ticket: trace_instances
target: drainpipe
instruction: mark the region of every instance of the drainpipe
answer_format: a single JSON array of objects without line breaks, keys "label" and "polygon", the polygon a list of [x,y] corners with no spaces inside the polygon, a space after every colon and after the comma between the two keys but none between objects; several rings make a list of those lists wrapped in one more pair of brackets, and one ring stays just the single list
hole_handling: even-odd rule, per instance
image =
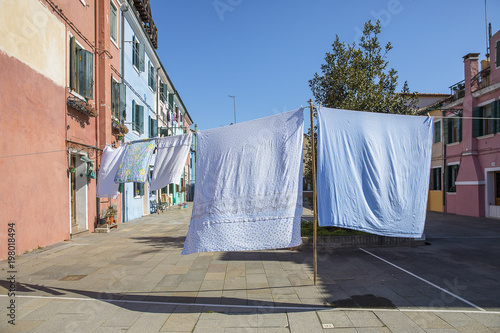
[{"label": "drainpipe", "polygon": [[[121,12],[121,31],[120,35],[121,39],[121,55],[120,59],[121,75],[121,82],[123,85],[124,81],[124,38],[125,40],[124,33],[124,12],[129,10],[128,3],[124,0],[123,0],[120,6]],[[128,216],[126,208],[126,193],[127,195],[126,187],[127,189],[126,183],[123,183],[123,193],[121,194],[122,208],[122,224],[128,220]]]},{"label": "drainpipe", "polygon": [[[94,22],[95,36],[96,52],[95,67],[94,65],[95,72],[94,87],[95,95],[96,106],[96,110],[101,110],[101,104],[99,99],[98,86],[98,76],[100,65],[99,53],[100,52],[96,51],[100,49],[99,40],[99,29],[98,24],[99,20],[98,15],[98,1],[94,1]],[[95,139],[96,143],[95,146],[98,147],[99,145],[99,120],[103,115],[98,111],[98,117],[95,118]],[[96,196],[96,223],[99,224],[100,214],[100,199]],[[99,163],[99,156],[96,149],[96,170]],[[105,111],[104,114],[105,117]]]},{"label": "drainpipe", "polygon": [[443,127],[441,131],[441,136],[442,136],[441,140],[442,146],[442,170],[441,177],[443,204],[443,212],[445,213],[447,212],[446,199],[446,175],[445,171],[446,165],[446,147],[444,135],[444,128],[446,119],[445,116],[446,111],[442,110],[441,126]]}]

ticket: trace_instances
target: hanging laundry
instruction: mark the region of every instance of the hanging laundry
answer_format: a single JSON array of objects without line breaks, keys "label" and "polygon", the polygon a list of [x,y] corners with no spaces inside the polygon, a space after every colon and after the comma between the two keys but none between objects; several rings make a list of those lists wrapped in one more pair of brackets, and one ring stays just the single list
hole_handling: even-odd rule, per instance
[{"label": "hanging laundry", "polygon": [[150,190],[153,191],[160,189],[172,183],[180,185],[180,179],[189,154],[192,140],[192,133],[187,134],[161,138],[157,142],[157,154],[152,176]]},{"label": "hanging laundry", "polygon": [[320,108],[318,112],[318,166],[317,181],[319,226],[334,226],[359,230],[375,234],[396,237],[422,237],[424,228],[429,181],[432,143],[433,119],[428,117],[387,114]]},{"label": "hanging laundry", "polygon": [[104,198],[116,198],[119,191],[119,184],[114,183],[114,179],[126,149],[125,144],[115,149],[108,145],[104,148],[99,169],[97,181],[97,197]]},{"label": "hanging laundry", "polygon": [[191,221],[182,254],[216,251],[242,251],[293,247],[301,244],[300,225],[302,210],[302,160],[303,138],[303,111],[301,109],[273,116],[197,133],[198,152],[195,193]]},{"label": "hanging laundry", "polygon": [[115,183],[134,182],[143,183],[147,180],[149,169],[149,163],[155,147],[154,143],[155,139],[128,144],[126,151],[121,164],[119,166],[115,179]]}]

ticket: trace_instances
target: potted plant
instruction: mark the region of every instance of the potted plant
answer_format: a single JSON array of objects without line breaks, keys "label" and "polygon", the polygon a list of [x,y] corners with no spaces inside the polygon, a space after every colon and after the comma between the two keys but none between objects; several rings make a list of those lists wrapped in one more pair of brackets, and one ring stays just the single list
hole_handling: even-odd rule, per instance
[{"label": "potted plant", "polygon": [[74,166],[70,166],[68,169],[68,172],[71,173],[75,173],[76,172],[76,168]]},{"label": "potted plant", "polygon": [[101,214],[99,224],[103,225],[106,224],[107,216],[107,209],[104,209]]},{"label": "potted plant", "polygon": [[122,123],[119,127],[119,129],[120,133],[125,134],[127,134],[129,131],[127,127],[128,126],[126,126],[123,124]]},{"label": "potted plant", "polygon": [[107,215],[106,213],[107,222],[108,224],[112,224],[112,223],[116,222],[115,217],[117,213],[117,208],[115,204],[111,204],[107,209]]}]

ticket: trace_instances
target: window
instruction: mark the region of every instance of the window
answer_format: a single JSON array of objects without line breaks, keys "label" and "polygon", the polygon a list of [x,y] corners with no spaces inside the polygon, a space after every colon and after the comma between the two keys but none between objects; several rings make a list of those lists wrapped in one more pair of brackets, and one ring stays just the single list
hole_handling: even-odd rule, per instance
[{"label": "window", "polygon": [[156,92],[156,70],[153,64],[149,61],[148,62],[148,69],[149,67],[148,74],[148,83],[152,90]]},{"label": "window", "polygon": [[132,114],[133,130],[139,133],[139,134],[143,134],[144,132],[144,107],[140,105],[136,104],[135,100],[132,103]]},{"label": "window", "polygon": [[75,37],[71,36],[70,39],[70,89],[71,89],[86,99],[93,99],[93,53],[85,50],[76,43]]},{"label": "window", "polygon": [[446,186],[446,192],[456,192],[456,182],[458,175],[459,169],[459,165],[457,164],[455,165],[448,165],[446,168],[446,181],[447,179]]},{"label": "window", "polygon": [[113,3],[114,2],[110,2],[110,35],[112,40],[116,43],[117,43],[117,9]]},{"label": "window", "polygon": [[443,131],[444,143],[448,144],[452,143],[459,142],[462,140],[462,121],[461,117],[449,117],[445,119],[443,119]]},{"label": "window", "polygon": [[158,133],[158,123],[157,119],[149,117],[150,135],[150,137],[156,137]]},{"label": "window", "polygon": [[496,67],[500,67],[500,41],[499,39],[496,43]]},{"label": "window", "polygon": [[115,81],[111,76],[111,106],[112,114],[115,118],[119,119],[126,118],[126,91],[125,84]]},{"label": "window", "polygon": [[431,168],[430,190],[436,191],[440,191],[441,189],[441,167]]},{"label": "window", "polygon": [[433,143],[437,143],[441,142],[441,121],[436,121],[434,124],[434,139]]},{"label": "window", "polygon": [[137,183],[135,182],[133,183],[134,187],[134,195],[135,197],[139,197],[144,195],[144,183]]},{"label": "window", "polygon": [[140,72],[144,72],[144,68],[145,64],[144,65],[145,51],[144,44],[139,43],[139,42],[135,36],[133,36],[132,40],[133,50],[132,61],[133,59],[133,64],[137,69]]},{"label": "window", "polygon": [[500,132],[500,120],[496,119],[500,117],[500,101],[494,101],[493,103],[481,107],[477,107],[473,108],[473,137],[479,137],[485,135],[492,134]]}]

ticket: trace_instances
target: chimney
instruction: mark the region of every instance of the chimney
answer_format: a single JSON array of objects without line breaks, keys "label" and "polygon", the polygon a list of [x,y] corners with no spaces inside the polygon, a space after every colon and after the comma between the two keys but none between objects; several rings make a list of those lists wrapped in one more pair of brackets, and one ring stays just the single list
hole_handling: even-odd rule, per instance
[{"label": "chimney", "polygon": [[477,79],[473,84],[471,81],[474,76],[478,74],[478,65],[479,53],[470,53],[463,57],[464,61],[464,69],[465,73],[464,77],[465,83],[465,94],[466,96],[471,94],[471,92],[477,90],[478,86]]}]

